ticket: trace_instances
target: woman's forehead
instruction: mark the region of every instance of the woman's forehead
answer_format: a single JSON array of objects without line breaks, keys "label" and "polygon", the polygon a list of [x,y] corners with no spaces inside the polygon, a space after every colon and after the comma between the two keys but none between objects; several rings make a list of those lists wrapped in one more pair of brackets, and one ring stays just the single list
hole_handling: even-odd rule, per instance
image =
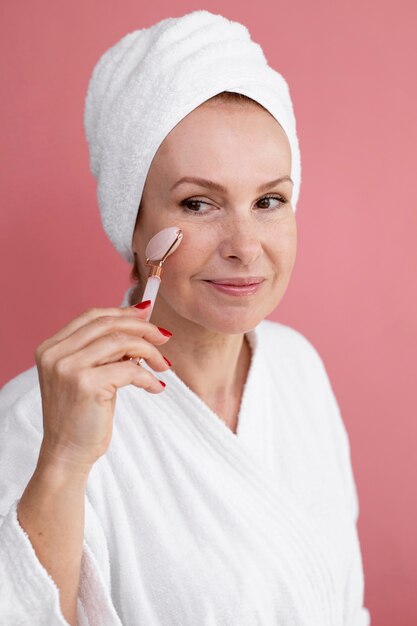
[{"label": "woman's forehead", "polygon": [[[260,110],[263,119],[249,120],[246,116],[244,124],[242,118],[210,114],[206,117],[202,116],[182,120],[167,136],[159,147],[151,166],[158,175],[169,179],[171,185],[181,178],[191,176],[208,177],[220,169],[235,170],[243,170],[256,176],[259,169],[263,182],[291,172],[291,153],[289,141],[284,131],[277,121]],[[273,176],[266,177],[269,171]]]},{"label": "woman's forehead", "polygon": [[286,134],[279,122],[267,111],[260,107],[249,105],[244,106],[232,103],[219,105],[207,102],[193,110],[175,125],[160,144],[161,152],[169,152],[179,144],[189,141],[196,143],[211,140],[217,142],[226,139],[244,140],[249,137],[255,136],[264,141],[269,137],[277,141],[285,141],[289,144]]}]

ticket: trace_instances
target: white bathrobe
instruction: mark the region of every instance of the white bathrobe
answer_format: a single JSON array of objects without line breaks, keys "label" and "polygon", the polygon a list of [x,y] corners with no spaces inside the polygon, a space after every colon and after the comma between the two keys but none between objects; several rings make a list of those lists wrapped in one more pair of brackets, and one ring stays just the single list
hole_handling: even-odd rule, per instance
[{"label": "white bathrobe", "polygon": [[[118,390],[111,444],[106,454],[98,460],[90,472],[86,492],[85,534],[78,602],[79,626],[369,626],[370,612],[363,606],[364,586],[362,559],[357,532],[358,498],[351,465],[348,435],[321,358],[311,343],[300,333],[287,325],[265,320],[247,334],[253,354],[241,404],[236,436],[180,378],[171,370],[157,374],[168,386],[156,396],[130,385]],[[34,470],[42,437],[41,398],[35,366],[8,382],[0,393],[0,620],[2,626],[55,626],[67,624],[60,609],[58,588],[36,556],[29,539],[17,521],[16,505]]]}]

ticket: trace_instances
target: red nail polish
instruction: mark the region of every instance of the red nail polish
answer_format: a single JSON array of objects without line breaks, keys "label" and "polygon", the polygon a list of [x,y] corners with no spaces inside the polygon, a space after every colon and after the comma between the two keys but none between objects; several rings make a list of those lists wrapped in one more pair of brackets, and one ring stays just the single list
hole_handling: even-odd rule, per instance
[{"label": "red nail polish", "polygon": [[173,334],[169,331],[163,328],[159,327],[158,326],[159,331],[165,336],[171,337],[172,335]]},{"label": "red nail polish", "polygon": [[144,309],[148,307],[151,303],[151,300],[147,300],[142,302],[141,302],[134,305],[135,308],[140,309]]},{"label": "red nail polish", "polygon": [[166,382],[165,384],[162,380],[158,379],[161,384],[162,384],[165,389],[166,386]]},{"label": "red nail polish", "polygon": [[164,356],[163,357],[164,359],[169,366],[170,366],[172,365],[170,361]]}]

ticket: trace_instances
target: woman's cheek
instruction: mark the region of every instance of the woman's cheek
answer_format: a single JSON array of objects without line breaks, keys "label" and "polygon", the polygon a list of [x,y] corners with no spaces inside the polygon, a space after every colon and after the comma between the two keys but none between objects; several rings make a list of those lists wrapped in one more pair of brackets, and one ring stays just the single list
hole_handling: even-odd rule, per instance
[{"label": "woman's cheek", "polygon": [[169,258],[169,266],[166,267],[162,280],[161,289],[164,287],[166,292],[173,293],[184,290],[189,282],[193,275],[198,273],[199,269],[196,264],[196,260],[198,260],[198,254],[196,251],[192,254],[188,249],[181,249],[182,243],[180,246],[176,252]]},{"label": "woman's cheek", "polygon": [[294,217],[289,217],[286,221],[281,223],[275,232],[275,249],[279,255],[292,258],[296,250],[297,242],[297,231]]},{"label": "woman's cheek", "polygon": [[[182,277],[187,278],[191,276],[203,273],[208,261],[204,261],[213,256],[218,244],[217,238],[210,228],[202,225],[194,224],[183,229],[183,239],[177,251],[172,256],[172,270],[178,278]],[[195,222],[201,218],[194,217]]]}]

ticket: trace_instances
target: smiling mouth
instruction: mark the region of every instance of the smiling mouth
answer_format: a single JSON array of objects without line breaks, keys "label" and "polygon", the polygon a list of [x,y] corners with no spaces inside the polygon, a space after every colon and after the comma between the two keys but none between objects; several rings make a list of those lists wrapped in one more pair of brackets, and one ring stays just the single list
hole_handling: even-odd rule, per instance
[{"label": "smiling mouth", "polygon": [[244,287],[257,285],[261,283],[265,280],[263,277],[249,277],[245,278],[227,278],[215,280],[207,280],[204,282],[209,282],[213,284],[218,285],[237,287]]},{"label": "smiling mouth", "polygon": [[204,282],[212,287],[216,292],[221,293],[225,296],[232,297],[250,297],[257,293],[262,287],[264,281],[240,284],[234,284],[220,283],[216,281],[205,280]]}]

